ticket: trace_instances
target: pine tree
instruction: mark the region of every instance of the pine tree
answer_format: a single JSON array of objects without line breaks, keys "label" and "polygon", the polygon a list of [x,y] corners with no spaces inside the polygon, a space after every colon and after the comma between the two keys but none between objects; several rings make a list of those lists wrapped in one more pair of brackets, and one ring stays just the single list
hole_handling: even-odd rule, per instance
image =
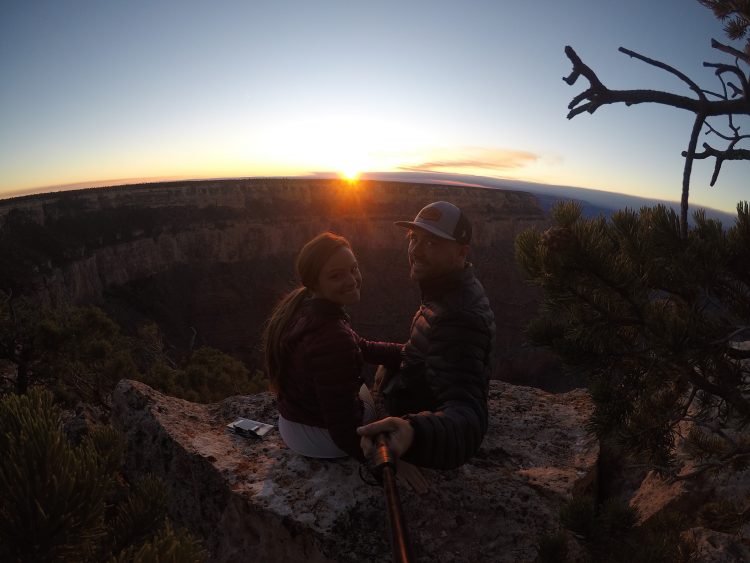
[{"label": "pine tree", "polygon": [[100,406],[108,406],[111,391],[120,379],[137,377],[137,371],[127,339],[122,335],[120,327],[100,309],[95,307],[60,307],[48,313],[38,326],[37,341],[38,360],[35,371],[37,379],[44,381],[54,390],[56,395],[71,404],[82,401]]},{"label": "pine tree", "polygon": [[527,329],[530,341],[553,349],[561,356],[568,370],[584,375],[596,406],[590,427],[602,438],[619,443],[626,451],[646,457],[655,468],[674,470],[674,447],[679,423],[688,419],[695,429],[688,438],[701,471],[747,462],[750,446],[742,431],[750,420],[750,366],[743,362],[736,341],[750,338],[750,208],[746,202],[739,205],[736,224],[727,230],[701,212],[694,213],[695,224],[686,240],[681,237],[680,220],[674,212],[662,206],[617,212],[612,218],[583,219],[578,205],[564,202],[553,210],[554,225],[543,233],[533,229],[523,232],[516,240],[517,259],[531,282],[542,288],[543,298],[540,313]]}]

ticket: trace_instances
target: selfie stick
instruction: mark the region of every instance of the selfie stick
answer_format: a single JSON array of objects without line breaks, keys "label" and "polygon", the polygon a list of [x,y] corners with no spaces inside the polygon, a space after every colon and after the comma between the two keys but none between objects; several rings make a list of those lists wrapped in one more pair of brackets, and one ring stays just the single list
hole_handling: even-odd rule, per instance
[{"label": "selfie stick", "polygon": [[375,469],[382,480],[391,531],[391,543],[394,563],[408,563],[411,559],[411,554],[399,496],[395,480],[396,462],[387,446],[384,434],[378,434],[375,438],[376,447],[372,459]]}]

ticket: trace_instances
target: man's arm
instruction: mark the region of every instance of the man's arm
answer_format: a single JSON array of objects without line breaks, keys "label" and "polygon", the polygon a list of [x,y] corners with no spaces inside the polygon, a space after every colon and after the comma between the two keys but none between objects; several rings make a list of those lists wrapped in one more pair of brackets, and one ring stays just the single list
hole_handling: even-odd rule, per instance
[{"label": "man's arm", "polygon": [[[480,316],[462,312],[442,318],[430,329],[430,346],[425,362],[425,380],[428,387],[424,394],[431,395],[434,402],[433,410],[407,414],[399,419],[387,419],[358,429],[361,436],[372,436],[384,430],[389,432],[388,439],[395,454],[418,466],[447,469],[460,466],[476,453],[486,432],[488,422],[487,405],[488,371],[494,332]],[[361,444],[366,447],[367,443],[364,439]]]}]

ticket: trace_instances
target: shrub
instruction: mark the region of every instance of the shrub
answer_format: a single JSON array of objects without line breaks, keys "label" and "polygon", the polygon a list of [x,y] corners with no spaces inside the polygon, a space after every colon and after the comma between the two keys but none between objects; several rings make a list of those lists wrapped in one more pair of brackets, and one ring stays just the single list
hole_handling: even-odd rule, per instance
[{"label": "shrub", "polygon": [[204,563],[207,559],[207,553],[193,537],[182,529],[174,530],[168,521],[155,537],[138,547],[132,547],[124,551],[117,557],[113,559],[111,563]]},{"label": "shrub", "polygon": [[61,423],[61,411],[54,405],[51,394],[33,388],[26,396],[8,396],[0,402],[0,489],[0,554],[3,560],[18,561],[36,561],[49,560],[72,561],[92,553],[96,543],[103,535],[104,498],[108,490],[109,478],[95,449],[88,443],[74,448],[65,437]]},{"label": "shrub", "polygon": [[165,393],[191,401],[204,403],[215,402],[233,395],[247,395],[265,391],[268,387],[268,382],[262,372],[258,371],[251,375],[244,363],[216,349],[208,347],[201,347],[193,353],[183,367],[172,367],[163,361],[158,361],[153,364],[145,375],[141,376],[143,382]]},{"label": "shrub", "polygon": [[62,412],[49,392],[34,387],[25,395],[12,395],[0,400],[0,548],[0,560],[17,562],[64,561],[84,562],[105,561],[114,556],[119,561],[203,561],[206,557],[196,540],[184,531],[174,532],[166,519],[167,494],[163,483],[156,477],[147,475],[130,487],[122,481],[119,474],[125,446],[120,435],[109,426],[94,426],[77,447],[68,441],[62,427]]}]

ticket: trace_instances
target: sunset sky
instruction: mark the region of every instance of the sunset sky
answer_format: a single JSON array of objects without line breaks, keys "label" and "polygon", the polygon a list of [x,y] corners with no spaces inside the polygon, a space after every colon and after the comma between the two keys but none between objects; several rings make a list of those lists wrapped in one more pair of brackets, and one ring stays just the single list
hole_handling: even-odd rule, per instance
[{"label": "sunset sky", "polygon": [[[611,89],[658,89],[691,96],[688,87],[674,76],[618,52],[620,45],[675,67],[707,89],[718,91],[721,85],[701,62],[733,62],[709,46],[712,37],[728,44],[720,22],[695,0],[544,0],[540,2],[407,0],[285,1],[10,0],[3,3],[0,20],[0,196],[141,179],[270,176],[292,176],[323,172],[352,173],[371,171],[430,170],[599,189],[666,200],[679,200],[683,162],[694,114],[658,105],[610,106],[566,120],[568,102],[589,84],[582,79],[572,87],[562,82],[572,66],[562,50],[569,44]],[[690,203],[733,212],[739,200],[750,199],[750,162],[727,162],[715,188],[708,186],[714,162],[698,161],[693,175]],[[713,120],[714,125],[725,129],[726,120]],[[717,138],[701,138],[721,148]]]}]

